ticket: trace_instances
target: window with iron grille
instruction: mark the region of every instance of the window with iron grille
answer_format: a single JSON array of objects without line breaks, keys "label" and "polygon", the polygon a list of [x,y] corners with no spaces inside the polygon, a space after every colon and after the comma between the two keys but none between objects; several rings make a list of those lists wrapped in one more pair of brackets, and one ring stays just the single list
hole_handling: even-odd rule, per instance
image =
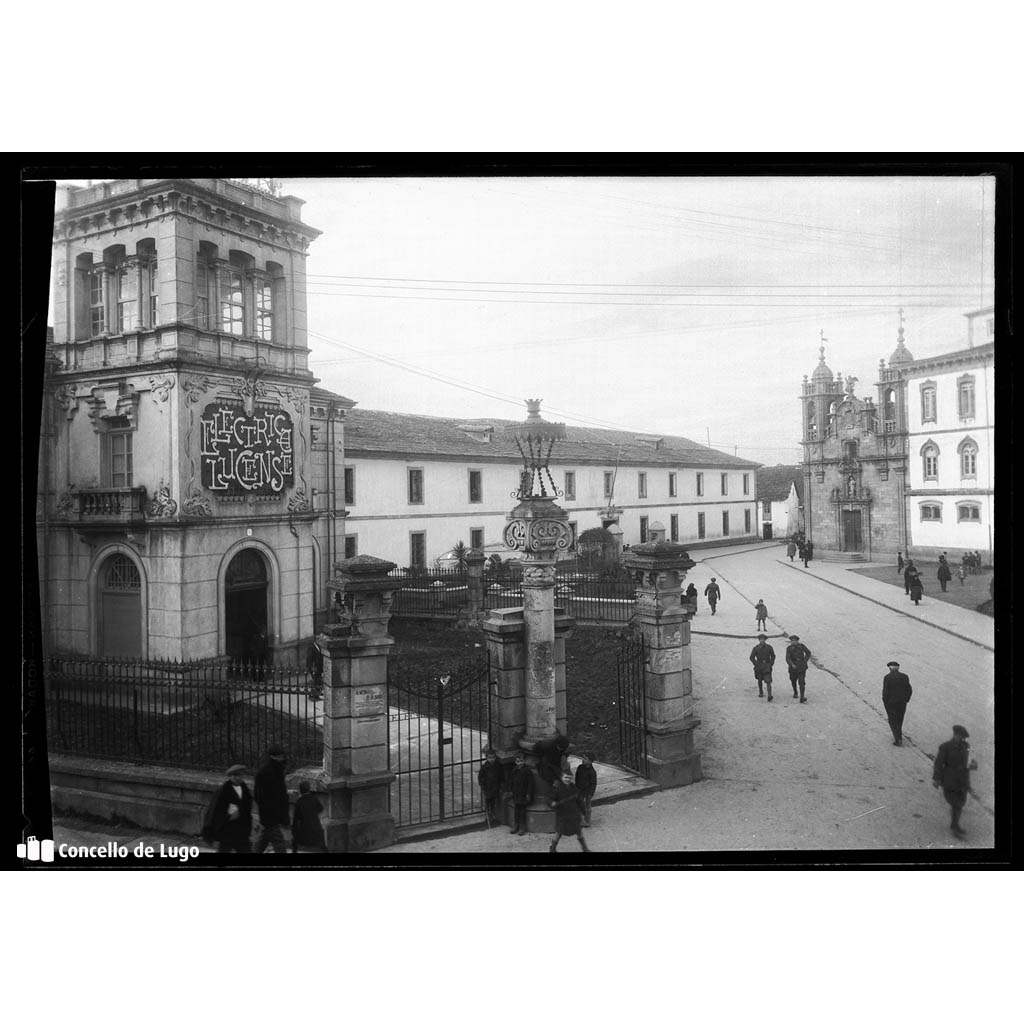
[{"label": "window with iron grille", "polygon": [[410,566],[415,567],[426,567],[426,536],[425,532],[415,532],[410,534]]},{"label": "window with iron grille", "polygon": [[422,504],[424,500],[423,483],[423,469],[408,469],[408,498],[409,504]]},{"label": "window with iron grille", "polygon": [[105,576],[104,589],[109,590],[136,592],[141,590],[141,578],[137,567],[131,559],[124,555],[118,554],[110,559]]},{"label": "window with iron grille", "polygon": [[641,516],[639,519],[640,543],[645,543],[648,538],[648,516]]}]

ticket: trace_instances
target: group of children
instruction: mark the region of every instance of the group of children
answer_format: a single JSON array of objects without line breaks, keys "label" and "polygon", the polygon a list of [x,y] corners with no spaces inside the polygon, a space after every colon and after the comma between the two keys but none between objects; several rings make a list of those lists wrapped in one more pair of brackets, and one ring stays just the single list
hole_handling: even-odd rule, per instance
[{"label": "group of children", "polygon": [[[552,788],[549,806],[555,810],[556,832],[548,852],[555,852],[559,841],[564,835],[575,835],[585,853],[589,851],[581,829],[590,826],[592,800],[596,791],[597,777],[592,755],[585,751],[573,776],[566,758],[563,754],[559,769],[551,773],[548,779]],[[536,785],[533,770],[527,766],[524,754],[518,754],[506,785],[503,768],[494,751],[489,750],[478,772],[478,781],[484,798],[485,816],[488,827],[499,822],[498,805],[502,792],[508,792],[512,798],[514,818],[510,833],[514,835],[527,835],[526,816],[527,808],[535,799]]]}]

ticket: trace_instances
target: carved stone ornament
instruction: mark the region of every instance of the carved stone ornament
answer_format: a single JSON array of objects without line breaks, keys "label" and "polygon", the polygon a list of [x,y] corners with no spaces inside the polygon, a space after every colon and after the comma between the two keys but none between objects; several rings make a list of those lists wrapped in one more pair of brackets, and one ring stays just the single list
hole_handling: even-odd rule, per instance
[{"label": "carved stone ornament", "polygon": [[76,388],[71,385],[62,385],[54,391],[54,399],[66,415],[67,419],[71,419],[77,411]]},{"label": "carved stone ornament", "polygon": [[523,562],[522,586],[531,586],[538,587],[549,586],[553,587],[555,580],[555,570],[553,565],[540,565]]},{"label": "carved stone ornament", "polygon": [[288,501],[287,506],[288,511],[294,513],[303,513],[309,511],[311,507],[305,491],[301,488],[296,488]]},{"label": "carved stone ornament", "polygon": [[59,518],[68,518],[71,514],[73,506],[73,499],[70,493],[63,493],[56,503],[54,515]]},{"label": "carved stone ornament", "polygon": [[186,488],[186,497],[182,504],[182,511],[185,515],[198,518],[204,518],[212,515],[211,501],[192,483]]},{"label": "carved stone ornament", "polygon": [[171,499],[169,488],[162,479],[153,497],[147,504],[145,508],[145,513],[148,518],[173,517],[177,511],[177,503]]},{"label": "carved stone ornament", "polygon": [[166,375],[148,377],[154,401],[161,403],[166,403],[175,384],[173,377]]},{"label": "carved stone ornament", "polygon": [[556,520],[526,520],[514,519],[507,524],[504,531],[504,542],[509,548],[526,552],[557,551],[566,551],[572,546],[572,532],[567,523]]}]

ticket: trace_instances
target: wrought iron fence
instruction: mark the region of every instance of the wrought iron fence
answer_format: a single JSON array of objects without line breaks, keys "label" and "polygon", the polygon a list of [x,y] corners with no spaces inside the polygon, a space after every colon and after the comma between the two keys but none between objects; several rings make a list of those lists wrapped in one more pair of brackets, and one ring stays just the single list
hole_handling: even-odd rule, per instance
[{"label": "wrought iron fence", "polygon": [[388,663],[389,767],[396,777],[389,792],[390,809],[397,826],[443,821],[482,812],[483,806],[476,775],[490,740],[491,718],[491,689],[489,683],[489,662],[487,656],[457,661],[442,674],[427,674],[395,658]]},{"label": "wrought iron fence", "polygon": [[555,603],[581,624],[617,625],[621,626],[629,623],[635,612],[635,582],[627,572],[590,573],[575,571],[558,571],[556,578]]},{"label": "wrought iron fence", "polygon": [[617,664],[620,764],[644,776],[649,777],[647,743],[646,700],[647,696],[645,671],[647,655],[643,634],[637,631],[624,635],[616,658]]},{"label": "wrought iron fence", "polygon": [[310,673],[300,667],[188,661],[146,661],[55,656],[43,661],[48,743],[51,752],[146,763],[222,770],[233,761],[255,766],[270,744],[285,746],[293,767],[322,761],[323,708],[320,690]]},{"label": "wrought iron fence", "polygon": [[401,587],[395,591],[390,614],[399,617],[435,618],[453,619],[457,617],[460,610],[469,605],[467,572],[463,569],[450,569],[418,570],[414,569],[392,570],[389,578],[401,582]]}]

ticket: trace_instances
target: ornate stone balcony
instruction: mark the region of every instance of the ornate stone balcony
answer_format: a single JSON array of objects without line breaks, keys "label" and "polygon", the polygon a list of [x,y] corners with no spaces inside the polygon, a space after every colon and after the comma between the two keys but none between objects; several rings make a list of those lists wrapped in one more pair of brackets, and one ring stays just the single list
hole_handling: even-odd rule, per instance
[{"label": "ornate stone balcony", "polygon": [[140,526],[145,522],[146,489],[142,487],[126,488],[91,488],[74,491],[69,496],[71,501],[69,518],[74,522],[88,527],[111,527]]}]

